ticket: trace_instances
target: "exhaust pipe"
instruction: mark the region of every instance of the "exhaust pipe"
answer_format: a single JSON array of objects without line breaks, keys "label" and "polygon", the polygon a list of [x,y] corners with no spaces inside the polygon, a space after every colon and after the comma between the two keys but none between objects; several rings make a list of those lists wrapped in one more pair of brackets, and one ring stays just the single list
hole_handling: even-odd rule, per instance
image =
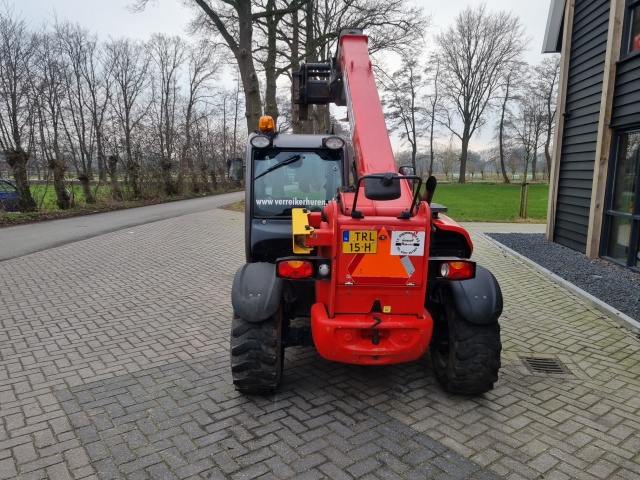
[{"label": "exhaust pipe", "polygon": [[430,176],[427,180],[425,186],[425,190],[423,195],[421,199],[426,202],[430,205],[437,185],[437,180],[434,176]]}]

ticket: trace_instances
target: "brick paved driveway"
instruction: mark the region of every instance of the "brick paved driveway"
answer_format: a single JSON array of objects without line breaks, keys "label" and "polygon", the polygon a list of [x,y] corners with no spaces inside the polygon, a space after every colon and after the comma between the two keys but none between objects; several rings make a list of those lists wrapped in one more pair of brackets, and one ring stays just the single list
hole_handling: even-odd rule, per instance
[{"label": "brick paved driveway", "polygon": [[[319,358],[312,349],[287,349],[284,384],[279,394],[268,397],[245,397],[232,390],[228,363],[229,287],[236,268],[243,260],[243,216],[237,213],[218,209],[132,228],[0,263],[0,478],[381,478],[635,479],[640,476],[640,341],[578,298],[502,252],[477,232],[475,259],[498,275],[506,300],[502,324],[504,349],[502,374],[496,389],[478,399],[447,395],[434,383],[428,357],[406,365],[372,368],[333,364]],[[531,373],[521,358],[530,357],[560,361],[568,370],[559,374]]]}]

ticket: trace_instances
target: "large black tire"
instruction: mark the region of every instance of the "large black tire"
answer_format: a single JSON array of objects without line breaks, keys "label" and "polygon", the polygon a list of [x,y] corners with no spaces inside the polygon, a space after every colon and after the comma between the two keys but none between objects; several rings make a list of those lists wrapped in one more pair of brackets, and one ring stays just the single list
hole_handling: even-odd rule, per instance
[{"label": "large black tire", "polygon": [[235,389],[241,392],[249,394],[267,394],[274,391],[280,384],[282,373],[284,357],[284,350],[282,346],[282,312],[279,308],[276,313],[268,319],[261,322],[249,322],[234,314],[232,322],[230,350],[232,376]]},{"label": "large black tire", "polygon": [[446,288],[441,293],[442,304],[437,306],[432,313],[434,320],[434,330],[430,348],[435,376],[444,389],[451,393],[470,394],[480,394],[491,390],[498,377],[500,365],[500,355],[502,347],[500,339],[500,327],[497,321],[486,325],[476,325],[465,320],[457,310],[450,293]]}]

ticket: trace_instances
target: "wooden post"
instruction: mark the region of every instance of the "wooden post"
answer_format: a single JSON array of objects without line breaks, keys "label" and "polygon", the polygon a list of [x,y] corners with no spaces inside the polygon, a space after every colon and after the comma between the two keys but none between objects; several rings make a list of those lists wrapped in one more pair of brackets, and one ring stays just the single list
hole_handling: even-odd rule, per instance
[{"label": "wooden post", "polygon": [[602,233],[603,215],[612,136],[612,131],[609,127],[611,117],[616,73],[616,63],[619,59],[621,46],[623,23],[625,8],[625,0],[612,0],[610,10],[601,102],[595,156],[594,170],[589,217],[589,221],[585,252],[588,257],[599,257],[600,241]]},{"label": "wooden post", "polygon": [[519,217],[524,219],[527,218],[528,212],[528,188],[529,184],[526,182],[521,183],[520,202]]}]

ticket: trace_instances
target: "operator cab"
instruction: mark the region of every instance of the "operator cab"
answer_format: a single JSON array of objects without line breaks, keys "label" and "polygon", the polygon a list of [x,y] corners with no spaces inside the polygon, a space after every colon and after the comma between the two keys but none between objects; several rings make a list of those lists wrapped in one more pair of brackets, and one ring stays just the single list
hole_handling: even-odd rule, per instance
[{"label": "operator cab", "polygon": [[246,185],[246,206],[250,214],[246,216],[247,262],[274,262],[277,258],[293,255],[291,240],[291,217],[293,208],[306,208],[312,211],[320,211],[330,200],[335,199],[339,188],[348,184],[348,154],[345,140],[334,135],[277,134],[268,123],[265,129],[261,121],[261,131],[251,134],[247,154]]}]

